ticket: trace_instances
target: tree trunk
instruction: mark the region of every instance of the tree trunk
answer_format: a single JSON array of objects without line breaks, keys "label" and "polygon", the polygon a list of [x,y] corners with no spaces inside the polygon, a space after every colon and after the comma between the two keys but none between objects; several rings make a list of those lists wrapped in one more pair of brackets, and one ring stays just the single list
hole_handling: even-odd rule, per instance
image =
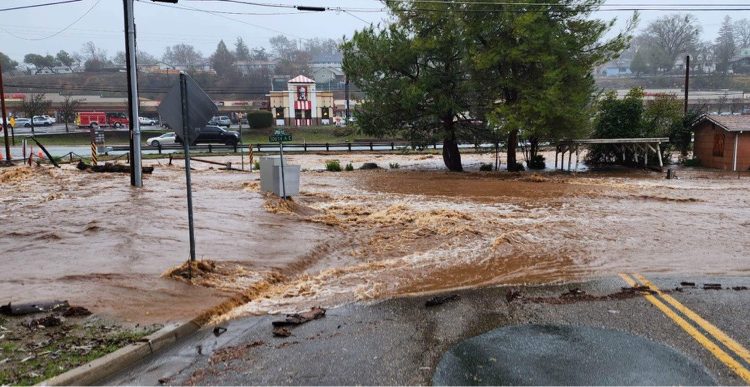
[{"label": "tree trunk", "polygon": [[68,122],[69,121],[65,120],[65,127],[66,133],[69,133]]},{"label": "tree trunk", "polygon": [[450,133],[444,140],[442,152],[444,162],[446,166],[450,171],[459,172],[463,171],[460,154],[457,143],[455,140],[455,135]]},{"label": "tree trunk", "polygon": [[31,133],[33,137],[35,134],[35,130],[34,130],[35,128],[33,123],[33,119],[32,117],[31,129]]},{"label": "tree trunk", "polygon": [[510,171],[515,171],[517,162],[516,157],[516,152],[518,141],[518,129],[514,129],[509,132],[508,136],[507,147],[507,169]]},{"label": "tree trunk", "polygon": [[529,160],[533,160],[538,154],[539,150],[539,138],[537,137],[530,137],[529,140],[530,145],[529,148],[530,149],[529,154]]}]

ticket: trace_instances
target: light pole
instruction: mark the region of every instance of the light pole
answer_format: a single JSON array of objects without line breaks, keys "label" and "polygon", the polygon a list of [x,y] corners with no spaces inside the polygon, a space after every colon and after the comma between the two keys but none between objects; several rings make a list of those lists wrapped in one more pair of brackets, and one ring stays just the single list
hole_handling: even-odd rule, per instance
[{"label": "light pole", "polygon": [[134,0],[123,0],[124,10],[124,18],[126,43],[125,50],[127,75],[128,103],[130,137],[129,141],[131,158],[131,185],[137,187],[142,187],[141,147],[140,146],[141,138],[140,127],[138,119],[139,114],[138,109],[139,104],[137,82],[136,47],[136,35],[133,11],[134,7]]},{"label": "light pole", "polygon": [[[131,173],[131,185],[137,187],[142,187],[142,173],[141,134],[139,120],[139,104],[137,78],[137,65],[136,32],[134,18],[134,0],[123,0],[125,36],[126,43],[125,48],[127,80],[128,94],[128,105],[130,133]],[[151,0],[154,2],[177,3],[178,0]]]}]

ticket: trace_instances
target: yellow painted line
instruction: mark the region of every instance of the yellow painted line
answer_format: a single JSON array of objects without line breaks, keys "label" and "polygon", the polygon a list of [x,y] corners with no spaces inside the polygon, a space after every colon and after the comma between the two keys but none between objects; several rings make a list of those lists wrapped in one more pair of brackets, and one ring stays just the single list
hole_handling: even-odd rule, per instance
[{"label": "yellow painted line", "polygon": [[[744,367],[715,343],[709,339],[688,322],[677,314],[666,305],[657,299],[654,295],[644,293],[644,297],[655,306],[664,314],[676,323],[681,328],[705,348],[711,352],[716,358],[728,367],[747,383],[750,383],[750,371]],[[625,274],[620,273],[620,277],[632,287],[638,286],[637,282]]]},{"label": "yellow painted line", "polygon": [[640,274],[634,273],[633,276],[642,283],[658,293],[663,300],[670,304],[684,315],[693,321],[724,345],[735,353],[746,362],[750,365],[750,352],[739,343],[735,341],[714,325],[707,321],[691,310],[669,295],[664,293],[652,283]]}]

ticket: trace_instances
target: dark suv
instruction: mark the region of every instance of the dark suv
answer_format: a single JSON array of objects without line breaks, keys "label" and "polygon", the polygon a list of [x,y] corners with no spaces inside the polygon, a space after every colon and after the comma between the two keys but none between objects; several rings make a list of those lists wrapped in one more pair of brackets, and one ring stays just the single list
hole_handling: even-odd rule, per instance
[{"label": "dark suv", "polygon": [[[204,143],[219,143],[227,145],[236,145],[240,140],[239,133],[234,131],[228,131],[218,126],[206,126],[200,130],[198,136],[191,144]],[[177,143],[182,143],[182,139],[179,136],[175,139]]]}]

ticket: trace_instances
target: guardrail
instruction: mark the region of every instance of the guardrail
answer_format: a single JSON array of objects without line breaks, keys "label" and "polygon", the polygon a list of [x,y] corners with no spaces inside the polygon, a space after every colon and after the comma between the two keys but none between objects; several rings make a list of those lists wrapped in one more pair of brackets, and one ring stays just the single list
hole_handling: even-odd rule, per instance
[{"label": "guardrail", "polygon": [[[329,151],[394,151],[406,148],[411,148],[412,144],[408,142],[376,142],[371,142],[320,143],[284,143],[284,150],[290,152]],[[252,147],[253,151],[260,152],[274,152],[279,150],[279,143],[258,143],[256,144],[238,144],[234,145],[214,144],[206,144],[194,145],[189,148],[193,150],[211,153],[215,151],[230,151],[236,153],[243,147],[246,149]],[[158,146],[142,145],[141,150],[156,150],[160,154],[164,151],[169,151],[174,150],[178,151],[183,149],[181,144],[160,145]],[[464,148],[484,148],[493,149],[497,146],[494,144],[460,144],[459,147]],[[442,144],[434,143],[427,146],[414,146],[420,149],[442,149]],[[116,152],[129,151],[129,146],[110,146],[110,151]]]}]

